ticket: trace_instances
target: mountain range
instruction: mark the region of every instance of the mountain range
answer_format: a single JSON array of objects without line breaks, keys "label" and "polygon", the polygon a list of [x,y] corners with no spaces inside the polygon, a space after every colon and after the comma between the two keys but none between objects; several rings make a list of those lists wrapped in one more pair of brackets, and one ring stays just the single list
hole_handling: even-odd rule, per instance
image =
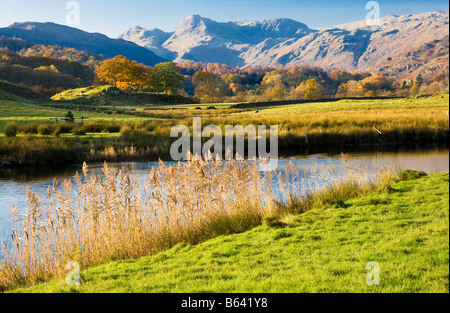
[{"label": "mountain range", "polygon": [[137,26],[126,31],[119,38],[133,42],[165,58],[176,62],[191,61],[210,63],[220,63],[235,67],[259,66],[295,65],[306,64],[328,68],[336,68],[348,70],[369,70],[407,50],[419,47],[435,40],[441,40],[449,34],[449,12],[430,12],[421,14],[397,16],[389,15],[380,19],[379,25],[369,25],[364,21],[356,22],[318,29],[311,29],[306,25],[295,20],[282,18],[253,22],[218,22],[196,15],[184,18],[173,32],[165,32],[157,28],[147,29]]},{"label": "mountain range", "polygon": [[[206,63],[219,63],[234,67],[259,66],[299,65],[306,64],[323,68],[335,68],[350,71],[357,70],[408,78],[422,71],[433,74],[442,71],[448,70],[448,56],[449,12],[429,12],[421,14],[397,16],[389,15],[380,19],[379,25],[368,25],[366,21],[362,21],[317,29],[312,29],[300,22],[290,19],[282,18],[259,21],[229,22],[217,22],[211,19],[195,15],[182,19],[177,28],[171,32],[166,32],[156,28],[147,29],[137,26],[126,31],[117,40],[98,33],[89,33],[79,29],[53,23],[39,23],[33,22],[15,23],[8,27],[0,29],[0,37],[19,38],[35,44],[49,45],[89,52],[84,56],[97,60],[92,65],[102,59],[122,55],[143,64],[152,66],[158,63],[170,60],[176,62],[192,61]],[[52,48],[52,54],[58,55],[68,50]],[[37,48],[29,48],[31,55]],[[79,57],[84,54],[74,53]]]},{"label": "mountain range", "polygon": [[3,36],[11,38],[18,38],[29,42],[46,45],[56,45],[67,48],[72,48],[77,50],[100,54],[108,58],[114,57],[118,55],[122,55],[141,63],[151,66],[167,60],[157,55],[151,51],[132,42],[121,39],[113,39],[98,33],[89,33],[79,29],[53,23],[24,22],[26,23],[15,23],[5,28],[0,28],[0,37]]}]

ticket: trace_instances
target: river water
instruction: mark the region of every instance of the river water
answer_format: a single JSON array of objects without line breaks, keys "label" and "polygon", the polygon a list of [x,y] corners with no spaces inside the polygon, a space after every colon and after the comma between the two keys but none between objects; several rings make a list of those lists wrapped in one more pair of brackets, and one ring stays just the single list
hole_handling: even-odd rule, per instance
[{"label": "river water", "polygon": [[[52,184],[54,177],[59,181],[71,178],[77,171],[81,173],[81,165],[74,165],[73,167],[62,169],[48,168],[40,169],[0,170],[0,230],[5,234],[9,233],[11,210],[14,204],[22,211],[26,209],[26,202],[25,198],[27,186],[39,195],[44,194],[48,186]],[[367,175],[372,175],[387,167],[393,169],[400,167],[404,169],[412,169],[429,173],[449,170],[449,148],[429,148],[411,151],[401,151],[353,152],[347,154],[348,159],[353,166],[364,168]],[[333,175],[340,175],[345,168],[341,154],[333,153],[322,153],[318,154],[280,157],[279,168],[281,169],[290,162],[295,166],[303,168],[315,168],[322,172],[333,167]],[[123,162],[119,163],[110,163],[111,168],[124,168],[139,180],[149,173],[152,166],[158,166],[157,162]],[[100,171],[103,164],[99,163],[89,164],[90,171]],[[309,180],[314,180],[314,177],[309,177]]]}]

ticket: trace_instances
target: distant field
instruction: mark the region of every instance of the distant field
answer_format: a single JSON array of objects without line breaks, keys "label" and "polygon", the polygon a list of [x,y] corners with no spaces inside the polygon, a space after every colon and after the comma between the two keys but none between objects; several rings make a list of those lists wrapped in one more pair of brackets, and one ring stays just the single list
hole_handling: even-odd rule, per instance
[{"label": "distant field", "polygon": [[[303,119],[305,123],[313,124],[314,120],[318,121],[326,127],[336,124],[335,120],[341,121],[337,124],[348,124],[349,126],[367,119],[379,119],[380,123],[387,118],[397,120],[407,117],[424,119],[424,117],[433,118],[437,120],[444,119],[448,116],[449,100],[448,95],[411,99],[361,100],[342,100],[335,102],[329,102],[307,103],[259,108],[259,114],[254,114],[254,110],[226,110],[232,104],[193,104],[159,105],[133,107],[134,114],[116,114],[96,113],[84,111],[73,112],[76,117],[83,116],[88,117],[90,121],[117,121],[126,122],[147,120],[151,118],[159,118],[164,120],[188,118],[194,116],[202,116],[206,117],[217,116],[213,123],[220,124],[236,124],[242,122],[249,123],[249,122],[269,124],[280,124],[282,131],[289,124],[299,124],[298,119]],[[63,117],[68,110],[14,101],[0,100],[0,134],[4,133],[4,127],[7,122],[15,122],[19,124],[34,123],[51,123],[50,117]],[[214,106],[217,110],[207,110],[209,106]],[[129,108],[124,102],[121,110]],[[146,116],[140,116],[138,112],[145,112]],[[325,118],[329,122],[322,122]]]},{"label": "distant field", "polygon": [[[50,120],[50,117],[64,117],[68,110],[64,109],[58,109],[56,108],[21,102],[4,100],[0,100],[0,136],[4,135],[5,125],[9,122],[15,122],[19,124],[36,123],[42,124],[43,123],[54,123],[54,120]],[[97,113],[82,111],[77,112],[75,110],[73,113],[75,117],[88,117],[88,121],[96,121],[100,120],[111,121],[123,121],[123,122],[144,120],[148,118],[123,114],[115,114]]]},{"label": "distant field", "polygon": [[316,102],[287,105],[272,107],[258,108],[258,109],[262,115],[294,114],[315,113],[350,111],[379,110],[402,109],[412,110],[422,108],[449,108],[449,94],[446,95],[439,95],[415,99],[413,98],[373,100],[341,100],[333,102]]},{"label": "distant field", "polygon": [[[18,127],[17,138],[9,138],[0,141],[1,159],[20,164],[32,164],[38,160],[44,163],[62,158],[61,154],[39,152],[40,145],[48,143],[52,147],[65,154],[64,160],[70,161],[69,156],[75,155],[75,151],[68,151],[79,143],[78,157],[74,160],[103,161],[106,154],[110,155],[109,161],[169,159],[170,153],[170,146],[175,139],[168,136],[173,125],[182,124],[192,128],[192,118],[198,116],[202,117],[202,125],[217,125],[224,130],[225,125],[278,125],[279,150],[300,153],[313,149],[317,151],[336,151],[348,146],[357,147],[390,144],[433,143],[448,143],[449,127],[449,98],[447,94],[413,99],[353,100],[307,103],[259,108],[259,113],[255,114],[255,109],[229,109],[229,104],[195,104],[157,105],[143,104],[130,110],[125,105],[115,110],[104,110],[92,105],[96,111],[72,111],[75,117],[83,116],[89,118],[82,128],[79,121],[71,125],[72,131],[61,131],[58,137],[57,127],[49,117],[64,117],[69,107],[61,108],[37,105],[50,103],[36,101],[32,104],[25,101],[0,100],[0,137],[4,137],[6,123],[15,122]],[[48,142],[35,142],[27,135],[26,140],[22,140],[24,134],[38,134],[45,135]],[[48,128],[48,131],[25,132],[25,129],[35,128]],[[93,123],[104,124],[94,129],[87,124]],[[71,143],[59,143],[63,139],[70,139]],[[51,102],[51,106],[68,104]],[[110,127],[112,123],[117,123],[113,131]],[[89,138],[101,140],[89,142]],[[206,109],[212,105],[216,109]],[[132,155],[125,151],[133,151]]]},{"label": "distant field", "polygon": [[230,107],[233,103],[214,103],[210,104],[177,104],[168,106],[166,105],[155,105],[149,106],[146,108],[151,109],[170,109],[174,108],[185,109],[192,109],[199,108],[206,109],[209,107],[213,107],[217,109],[225,109]]}]

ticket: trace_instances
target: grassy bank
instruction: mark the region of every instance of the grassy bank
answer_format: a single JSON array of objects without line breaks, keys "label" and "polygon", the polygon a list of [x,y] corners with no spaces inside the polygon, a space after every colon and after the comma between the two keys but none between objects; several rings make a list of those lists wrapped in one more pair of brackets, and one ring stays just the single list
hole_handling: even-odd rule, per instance
[{"label": "grassy bank", "polygon": [[[197,245],[181,244],[163,253],[134,260],[115,261],[104,265],[86,269],[81,272],[81,286],[67,286],[62,279],[15,291],[22,292],[337,292],[449,292],[449,172],[424,176],[411,172],[402,174],[402,179],[385,190],[371,193],[365,196],[330,204],[323,203],[300,215],[287,215],[276,223],[267,219],[264,225],[243,233],[215,238]],[[364,268],[369,261],[376,261],[380,266],[380,284],[369,286],[364,282],[368,271]]]},{"label": "grassy bank", "polygon": [[[320,173],[289,166],[282,172],[271,172],[261,175],[257,164],[239,161],[220,162],[191,161],[184,164],[168,165],[162,163],[145,177],[144,183],[140,183],[126,172],[111,170],[105,165],[101,176],[88,174],[88,168],[83,166],[83,176],[76,175],[73,181],[64,181],[59,188],[56,182],[49,187],[45,195],[34,194],[27,190],[27,212],[24,216],[13,207],[12,214],[12,233],[1,246],[0,287],[7,289],[23,284],[33,284],[63,275],[65,263],[73,259],[83,267],[99,265],[112,260],[134,258],[157,253],[168,249],[181,242],[195,244],[222,235],[246,231],[265,222],[276,225],[282,217],[288,214],[301,213],[324,204],[338,205],[348,199],[363,195],[375,190],[386,190],[392,181],[392,176],[388,171],[375,180],[370,180],[357,169],[349,168],[348,174],[331,179],[325,175],[321,184]],[[314,177],[314,185],[309,180],[309,176]]]},{"label": "grassy bank", "polygon": [[171,96],[163,94],[151,93],[148,92],[124,93],[112,86],[107,85],[105,86],[93,86],[67,90],[55,95],[51,99],[62,105],[66,103],[71,104],[87,105],[92,106],[129,108],[142,107],[148,106],[148,104],[165,106],[169,105],[184,104],[195,104],[197,102],[190,98],[179,96]]}]

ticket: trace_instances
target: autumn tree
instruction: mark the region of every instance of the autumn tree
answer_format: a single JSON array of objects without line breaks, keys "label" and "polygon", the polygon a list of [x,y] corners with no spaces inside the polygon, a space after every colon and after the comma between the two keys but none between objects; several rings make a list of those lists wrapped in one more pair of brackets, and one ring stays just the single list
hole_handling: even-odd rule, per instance
[{"label": "autumn tree", "polygon": [[306,81],[305,94],[305,99],[314,99],[318,98],[317,83],[316,79],[310,79]]},{"label": "autumn tree", "polygon": [[213,74],[207,71],[200,71],[193,74],[192,82],[197,86],[195,89],[195,96],[199,98],[204,102],[217,102],[221,101],[226,94],[228,89],[226,84],[222,80],[219,75]]},{"label": "autumn tree", "polygon": [[230,83],[228,87],[231,91],[233,94],[234,95],[235,95],[240,92],[243,92],[244,90],[244,89],[241,84],[237,83]]},{"label": "autumn tree", "polygon": [[162,63],[158,64],[154,67],[154,72],[150,80],[151,84],[155,89],[160,90],[164,90],[164,94],[176,94],[181,87],[181,83],[185,80],[184,76],[180,74],[180,68],[175,63],[171,62]]},{"label": "autumn tree", "polygon": [[101,62],[99,66],[96,68],[95,72],[97,76],[100,80],[104,81],[118,88],[123,91],[128,91],[135,86],[136,70],[137,62],[130,60],[123,56],[116,56],[116,57]]},{"label": "autumn tree", "polygon": [[423,79],[421,75],[419,74],[416,76],[415,76],[412,82],[412,86],[410,90],[410,94],[412,95],[416,95],[419,94],[420,89],[423,83]]},{"label": "autumn tree", "polygon": [[94,80],[94,71],[88,67],[76,62],[70,61],[66,59],[59,59],[51,57],[33,56],[25,57],[13,52],[4,52],[0,51],[0,80],[6,80],[13,83],[25,85],[42,94],[47,96],[51,96],[64,90],[83,87],[90,86]]},{"label": "autumn tree", "polygon": [[[122,56],[117,56],[113,58],[103,61],[96,69],[97,78],[118,88],[123,91],[150,89],[155,88],[155,70],[151,67],[139,64],[135,61],[130,60]],[[156,88],[159,87],[157,84]]]},{"label": "autumn tree", "polygon": [[137,64],[134,69],[134,73],[133,73],[135,81],[134,84],[136,88],[140,91],[144,89],[153,89],[155,72],[154,68],[140,64]]},{"label": "autumn tree", "polygon": [[241,80],[240,76],[237,74],[225,74],[221,76],[221,77],[224,82],[228,84],[240,84]]},{"label": "autumn tree", "polygon": [[313,99],[324,98],[328,96],[329,96],[329,91],[320,83],[314,78],[313,78],[302,82],[293,92],[293,96],[296,98],[302,99]]},{"label": "autumn tree", "polygon": [[338,89],[337,92],[336,97],[340,98],[349,97],[363,97],[364,95],[364,91],[362,83],[354,80],[350,80],[350,81],[341,84]]},{"label": "autumn tree", "polygon": [[396,85],[395,81],[391,78],[384,76],[381,75],[377,76],[371,76],[366,78],[361,81],[361,84],[366,96],[371,96],[387,94],[391,94],[396,89]]},{"label": "autumn tree", "polygon": [[273,86],[270,86],[264,89],[264,96],[265,100],[270,101],[275,101],[284,100],[287,94],[285,86],[280,83]]}]

